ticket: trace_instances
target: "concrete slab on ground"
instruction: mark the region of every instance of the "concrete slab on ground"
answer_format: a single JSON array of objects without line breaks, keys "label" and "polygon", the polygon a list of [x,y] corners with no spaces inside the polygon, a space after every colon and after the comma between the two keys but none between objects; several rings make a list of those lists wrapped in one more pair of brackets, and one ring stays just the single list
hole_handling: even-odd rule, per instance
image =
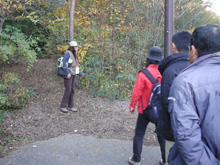
[{"label": "concrete slab on ground", "polygon": [[[41,141],[30,144],[27,145],[5,157],[0,159],[0,165],[126,165],[129,156],[132,156],[132,141],[125,141],[113,139],[97,139],[93,137],[87,137],[77,134],[73,135],[67,134],[62,136],[43,141]],[[160,150],[158,146],[153,147],[143,146],[142,157],[141,165],[158,165],[159,160],[161,159]]]}]

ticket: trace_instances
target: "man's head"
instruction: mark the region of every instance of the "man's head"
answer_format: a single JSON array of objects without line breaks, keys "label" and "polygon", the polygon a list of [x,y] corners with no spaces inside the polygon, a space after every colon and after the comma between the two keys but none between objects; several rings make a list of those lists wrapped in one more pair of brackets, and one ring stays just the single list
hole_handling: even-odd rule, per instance
[{"label": "man's head", "polygon": [[185,30],[181,30],[181,31],[175,33],[172,38],[172,53],[174,54],[185,51],[188,51],[188,47],[189,47],[192,35],[191,33]]},{"label": "man's head", "polygon": [[206,25],[200,26],[195,29],[192,35],[190,51],[189,56],[190,63],[194,62],[198,57],[205,55],[214,53],[220,51],[220,26],[218,25],[212,24],[208,24]]}]

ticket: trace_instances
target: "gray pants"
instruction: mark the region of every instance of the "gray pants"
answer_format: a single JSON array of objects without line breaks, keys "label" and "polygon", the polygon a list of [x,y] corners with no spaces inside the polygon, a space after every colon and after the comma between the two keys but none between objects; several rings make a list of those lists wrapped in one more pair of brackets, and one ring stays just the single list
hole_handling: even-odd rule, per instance
[{"label": "gray pants", "polygon": [[68,105],[68,108],[73,108],[74,106],[74,96],[75,90],[74,92],[75,88],[75,75],[71,75],[71,78],[70,79],[66,79],[65,77],[64,82],[65,91],[62,99],[62,100],[60,108],[66,108]]}]

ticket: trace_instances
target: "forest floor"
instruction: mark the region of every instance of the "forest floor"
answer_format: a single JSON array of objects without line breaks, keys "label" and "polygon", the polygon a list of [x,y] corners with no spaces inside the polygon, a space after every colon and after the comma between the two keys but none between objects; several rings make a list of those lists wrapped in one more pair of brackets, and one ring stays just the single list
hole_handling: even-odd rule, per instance
[{"label": "forest floor", "polygon": [[[46,140],[52,138],[60,136],[67,133],[70,134],[80,134],[84,136],[92,136],[96,138],[107,139],[115,139],[132,141],[133,139],[137,116],[137,111],[135,114],[131,115],[128,109],[129,105],[129,100],[126,101],[122,100],[111,100],[107,98],[98,97],[94,96],[87,91],[78,88],[75,92],[75,106],[78,110],[78,112],[74,112],[62,113],[59,109],[60,103],[64,92],[63,79],[57,76],[56,73],[55,62],[51,59],[41,59],[35,63],[33,68],[28,72],[26,72],[26,66],[22,65],[16,65],[12,67],[6,67],[1,69],[1,73],[6,72],[11,72],[18,73],[23,86],[33,88],[36,94],[31,97],[30,99],[22,109],[9,112],[6,116],[4,122],[4,127],[7,131],[12,133],[13,137],[8,139],[6,144],[1,141],[8,137],[0,139],[0,157],[3,157],[22,146],[38,141]],[[153,146],[158,146],[156,135],[154,132],[155,126],[150,123],[145,134],[144,145]]]}]

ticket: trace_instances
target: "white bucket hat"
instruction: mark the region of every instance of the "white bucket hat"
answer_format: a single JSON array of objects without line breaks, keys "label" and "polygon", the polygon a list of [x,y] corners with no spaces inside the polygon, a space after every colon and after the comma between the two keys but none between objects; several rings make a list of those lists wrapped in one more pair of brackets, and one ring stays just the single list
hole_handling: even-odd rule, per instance
[{"label": "white bucket hat", "polygon": [[70,46],[75,46],[80,47],[76,41],[71,41],[70,44]]}]

